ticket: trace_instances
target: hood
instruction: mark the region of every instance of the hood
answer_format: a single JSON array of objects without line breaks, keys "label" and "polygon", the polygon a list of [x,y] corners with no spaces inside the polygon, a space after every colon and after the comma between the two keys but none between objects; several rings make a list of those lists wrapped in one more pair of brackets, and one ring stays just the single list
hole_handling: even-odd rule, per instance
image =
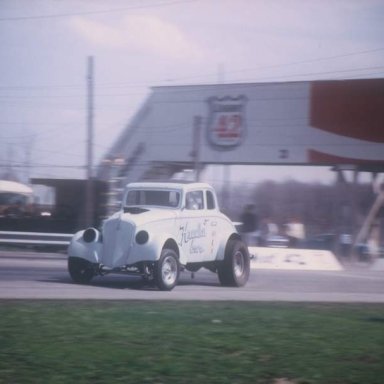
[{"label": "hood", "polygon": [[111,218],[106,220],[114,220],[119,219],[133,224],[139,226],[156,221],[171,219],[176,219],[178,210],[169,209],[151,208],[133,207],[129,207],[114,214]]}]

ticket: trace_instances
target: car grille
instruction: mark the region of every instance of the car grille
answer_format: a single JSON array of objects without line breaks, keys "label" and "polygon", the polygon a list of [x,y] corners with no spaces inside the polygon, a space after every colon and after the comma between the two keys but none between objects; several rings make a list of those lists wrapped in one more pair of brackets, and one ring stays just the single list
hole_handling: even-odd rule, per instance
[{"label": "car grille", "polygon": [[102,264],[111,268],[122,266],[126,264],[129,251],[132,244],[132,237],[135,229],[134,225],[118,218],[109,220],[104,224],[103,233],[103,251]]}]

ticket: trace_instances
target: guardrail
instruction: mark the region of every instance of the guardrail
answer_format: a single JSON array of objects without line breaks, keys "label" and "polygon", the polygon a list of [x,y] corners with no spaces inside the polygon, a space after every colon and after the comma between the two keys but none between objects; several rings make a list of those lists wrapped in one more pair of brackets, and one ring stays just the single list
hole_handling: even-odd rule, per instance
[{"label": "guardrail", "polygon": [[71,234],[51,233],[29,232],[2,231],[1,231],[0,232],[0,243],[5,244],[35,245],[47,245],[68,246],[73,235]]}]

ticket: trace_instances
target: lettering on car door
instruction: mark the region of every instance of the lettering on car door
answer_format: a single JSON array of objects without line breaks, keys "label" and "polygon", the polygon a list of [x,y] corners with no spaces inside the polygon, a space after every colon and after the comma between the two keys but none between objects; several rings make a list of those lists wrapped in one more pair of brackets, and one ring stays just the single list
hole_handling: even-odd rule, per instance
[{"label": "lettering on car door", "polygon": [[208,247],[209,237],[209,226],[208,224],[209,220],[203,216],[206,212],[204,209],[203,191],[191,191],[186,194],[185,208],[182,215],[179,227],[178,238],[178,243],[184,252],[188,257],[188,262],[195,262],[204,261],[206,255],[209,251]]}]

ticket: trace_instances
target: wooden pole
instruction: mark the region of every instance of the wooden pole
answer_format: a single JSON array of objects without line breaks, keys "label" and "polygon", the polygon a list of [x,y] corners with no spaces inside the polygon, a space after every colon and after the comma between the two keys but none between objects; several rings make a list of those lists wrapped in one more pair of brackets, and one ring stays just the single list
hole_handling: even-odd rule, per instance
[{"label": "wooden pole", "polygon": [[93,127],[93,72],[94,68],[93,61],[93,57],[89,55],[88,59],[87,80],[87,103],[88,107],[87,120],[87,165],[86,198],[85,205],[86,209],[85,214],[85,222],[86,226],[92,226],[94,219],[94,193],[93,176],[92,172],[93,168],[93,138],[94,134]]}]

